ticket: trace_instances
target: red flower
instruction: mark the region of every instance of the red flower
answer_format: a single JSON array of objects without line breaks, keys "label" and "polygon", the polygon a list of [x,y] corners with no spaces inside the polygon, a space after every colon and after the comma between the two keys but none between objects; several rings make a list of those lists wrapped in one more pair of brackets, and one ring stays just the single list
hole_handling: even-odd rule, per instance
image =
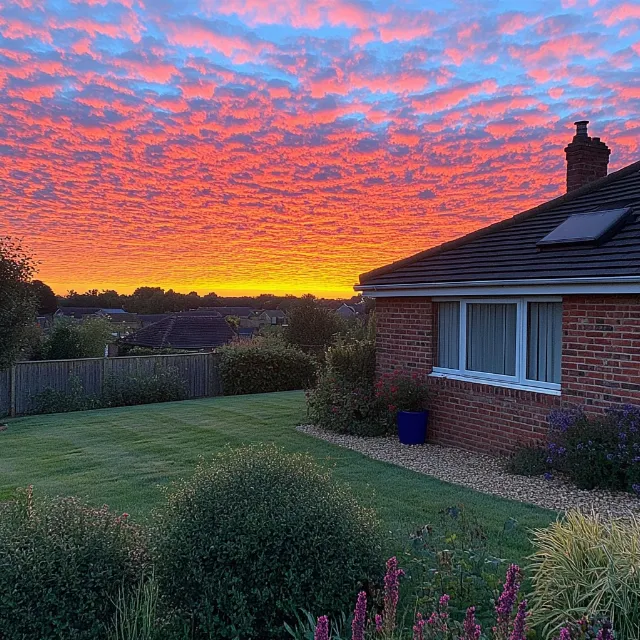
[{"label": "red flower", "polygon": [[392,404],[391,403],[388,407],[388,409],[390,412],[394,412],[396,410],[396,406]]}]

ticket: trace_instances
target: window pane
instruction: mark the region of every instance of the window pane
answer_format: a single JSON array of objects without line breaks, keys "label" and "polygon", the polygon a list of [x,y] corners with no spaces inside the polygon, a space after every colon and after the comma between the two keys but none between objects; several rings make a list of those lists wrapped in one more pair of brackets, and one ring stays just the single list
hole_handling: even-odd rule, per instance
[{"label": "window pane", "polygon": [[443,302],[438,304],[438,343],[437,366],[445,368],[455,369],[459,369],[459,312],[460,306],[459,302]]},{"label": "window pane", "polygon": [[562,321],[562,303],[550,302],[531,302],[527,304],[528,309],[527,332],[528,337],[527,352],[527,379],[547,382],[560,383],[561,371]]},{"label": "window pane", "polygon": [[516,336],[517,308],[516,304],[497,304],[471,303],[467,306],[467,358],[466,366],[468,370],[512,376],[516,376]]}]

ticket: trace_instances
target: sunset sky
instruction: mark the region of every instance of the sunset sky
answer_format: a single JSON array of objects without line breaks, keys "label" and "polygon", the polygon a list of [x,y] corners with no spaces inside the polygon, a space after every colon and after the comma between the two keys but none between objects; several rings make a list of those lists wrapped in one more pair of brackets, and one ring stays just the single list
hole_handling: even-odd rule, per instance
[{"label": "sunset sky", "polygon": [[468,232],[564,193],[564,146],[572,139],[574,119],[590,119],[590,135],[600,136],[612,149],[610,171],[640,158],[640,4],[605,0],[513,1],[225,0],[0,0],[0,233],[18,237],[40,262],[39,277],[61,294],[69,289],[114,288],[125,293],[142,284],[205,293],[280,292],[349,296],[359,273]]}]

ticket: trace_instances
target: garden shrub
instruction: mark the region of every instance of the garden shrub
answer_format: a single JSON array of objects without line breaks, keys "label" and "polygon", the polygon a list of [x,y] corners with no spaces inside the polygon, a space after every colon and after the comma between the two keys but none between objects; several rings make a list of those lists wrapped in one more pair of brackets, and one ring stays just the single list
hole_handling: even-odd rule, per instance
[{"label": "garden shrub", "polygon": [[624,406],[608,410],[602,417],[589,417],[580,409],[557,410],[551,413],[549,418],[550,428],[547,448],[548,452],[547,462],[555,469],[565,473],[579,488],[586,489],[602,488],[616,490],[640,491],[640,407]]},{"label": "garden shrub", "polygon": [[550,466],[547,462],[548,454],[544,445],[540,443],[533,443],[518,447],[505,461],[505,468],[507,472],[517,475],[528,476],[538,476],[543,474],[549,470]]},{"label": "garden shrub", "polygon": [[564,519],[534,533],[535,552],[532,558],[532,573],[534,592],[531,601],[533,622],[542,626],[545,633],[554,634],[569,620],[578,619],[586,615],[604,614],[609,618],[621,638],[628,640],[639,640],[640,633],[640,522],[634,518],[605,520],[595,515],[586,515],[575,511],[567,514]]},{"label": "garden shrub", "polygon": [[375,344],[368,340],[338,343],[329,348],[326,355],[326,364],[318,378],[316,386],[307,395],[308,414],[312,423],[327,430],[361,436],[380,436],[388,432],[389,426],[378,399],[374,385],[375,367]]},{"label": "garden shrub", "polygon": [[120,378],[113,376],[108,377],[105,381],[101,404],[106,407],[127,406],[185,400],[188,396],[186,383],[180,374],[178,369],[174,367],[168,367],[161,369],[157,369],[152,375],[130,376]]},{"label": "garden shrub", "polygon": [[224,395],[235,395],[272,392],[309,388],[314,384],[316,376],[316,364],[312,356],[279,340],[258,339],[250,341],[233,343],[220,348],[220,363],[219,367]]},{"label": "garden shrub", "polygon": [[147,555],[144,549],[144,537],[139,529],[129,523],[126,514],[117,516],[104,507],[98,510],[87,507],[74,498],[34,499],[29,490],[14,501],[0,504],[0,636],[5,640],[23,640],[27,638],[42,640],[103,640],[115,613],[119,589],[128,590],[138,583],[145,569]]},{"label": "garden shrub", "polygon": [[98,408],[102,405],[100,398],[92,396],[86,394],[81,380],[78,376],[73,375],[69,377],[70,391],[56,390],[49,388],[32,396],[33,410],[29,413],[39,414],[58,413],[88,410]]},{"label": "garden shrub", "polygon": [[373,512],[360,506],[349,492],[338,484],[307,455],[287,455],[274,446],[252,446],[220,453],[210,464],[200,464],[192,478],[177,485],[170,492],[166,506],[157,513],[157,573],[161,595],[185,620],[191,620],[198,638],[278,638],[283,637],[285,621],[292,622],[300,608],[338,613],[348,605],[360,584],[377,575],[380,559],[380,528]]}]

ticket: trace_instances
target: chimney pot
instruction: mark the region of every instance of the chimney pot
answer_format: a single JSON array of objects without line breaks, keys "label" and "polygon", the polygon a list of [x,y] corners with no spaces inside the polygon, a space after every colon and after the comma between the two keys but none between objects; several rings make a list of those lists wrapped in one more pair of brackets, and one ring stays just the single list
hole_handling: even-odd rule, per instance
[{"label": "chimney pot", "polygon": [[574,122],[574,124],[576,127],[576,136],[583,137],[588,137],[588,133],[587,126],[589,122],[588,120],[578,121]]},{"label": "chimney pot", "polygon": [[589,121],[583,120],[574,123],[577,128],[572,141],[565,149],[567,165],[567,192],[582,187],[591,182],[607,175],[607,169],[611,150],[597,137],[588,137],[587,126]]}]

